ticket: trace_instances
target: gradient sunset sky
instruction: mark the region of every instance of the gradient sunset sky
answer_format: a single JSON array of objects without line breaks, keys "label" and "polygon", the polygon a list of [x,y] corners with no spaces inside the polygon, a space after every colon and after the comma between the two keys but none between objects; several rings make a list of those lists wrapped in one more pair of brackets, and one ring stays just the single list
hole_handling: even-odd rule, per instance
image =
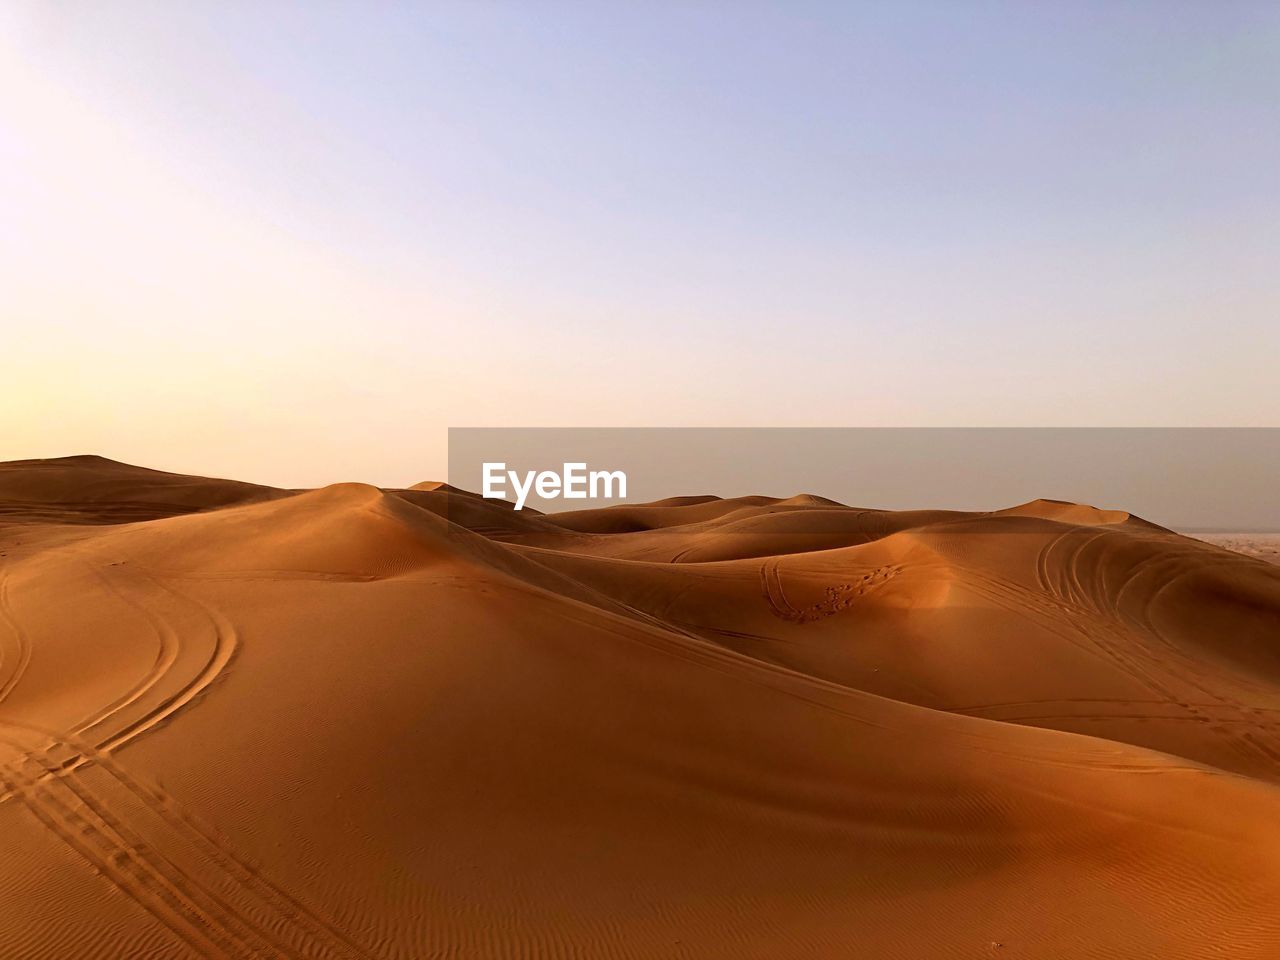
[{"label": "gradient sunset sky", "polygon": [[1280,5],[1273,3],[456,3],[8,3],[0,7],[0,460],[90,452],[165,469],[296,486],[346,479],[398,485],[445,474],[446,426],[1280,425]]}]

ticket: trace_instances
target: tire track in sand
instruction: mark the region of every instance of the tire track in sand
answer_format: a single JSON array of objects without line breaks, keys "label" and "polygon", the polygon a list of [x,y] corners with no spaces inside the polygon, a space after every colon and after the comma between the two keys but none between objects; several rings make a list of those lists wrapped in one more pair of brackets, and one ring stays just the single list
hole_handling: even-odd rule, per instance
[{"label": "tire track in sand", "polygon": [[105,572],[86,563],[91,575],[97,578],[107,592],[142,616],[156,636],[158,647],[155,660],[140,680],[130,689],[83,720],[70,731],[71,736],[89,738],[90,731],[97,726],[106,724],[112,718],[143,698],[162,681],[176,663],[181,647],[176,631],[172,630],[164,620],[151,612],[147,605],[130,599],[125,595],[121,587],[113,584]]},{"label": "tire track in sand", "polygon": [[10,574],[8,570],[0,570],[0,620],[6,628],[5,633],[10,639],[10,654],[5,654],[4,647],[0,646],[0,670],[6,671],[7,675],[0,682],[0,705],[4,702],[19,682],[26,670],[31,658],[31,642],[14,617],[9,594],[10,588]]},{"label": "tire track in sand", "polygon": [[[1116,637],[1123,637],[1152,668],[1145,671],[1150,689],[1165,693],[1194,715],[1211,724],[1210,728],[1238,754],[1262,760],[1271,770],[1280,769],[1280,726],[1266,715],[1269,711],[1253,707],[1223,694],[1204,682],[1201,673],[1204,667],[1159,630],[1150,612],[1157,597],[1181,577],[1181,556],[1147,556],[1125,569],[1118,585],[1095,576],[1089,584],[1080,575],[1084,553],[1098,544],[1104,551],[1110,541],[1096,535],[1073,543],[1066,569],[1071,594],[1077,598],[1076,606]],[[1229,715],[1227,719],[1211,717],[1194,704],[1183,702],[1151,675],[1158,670],[1170,681],[1187,686],[1212,702],[1213,709]],[[1143,577],[1157,580],[1157,589],[1145,595],[1138,591],[1136,612],[1122,603],[1125,594]],[[1056,593],[1050,580],[1040,579],[1041,587],[1050,593]],[[1097,562],[1088,565],[1090,569],[1105,570],[1107,565]],[[1047,561],[1037,564],[1037,572],[1049,570]],[[1230,728],[1230,724],[1251,728],[1241,732]],[[1042,554],[1052,548],[1053,542],[1045,547]]]},{"label": "tire track in sand", "polygon": [[[209,651],[188,678],[139,716],[112,727],[112,723],[158,688],[182,659],[182,636],[196,636],[195,631],[180,632],[157,613],[153,599],[129,599],[122,586],[99,574],[105,587],[144,616],[158,638],[157,658],[133,687],[62,735],[7,721],[4,725],[22,736],[0,736],[14,754],[0,765],[1,802],[14,798],[97,871],[200,956],[241,958],[313,958],[317,960],[367,960],[375,955],[332,922],[310,909],[235,854],[227,840],[183,811],[172,799],[127,772],[112,756],[113,751],[173,716],[210,688],[231,661],[239,645],[234,625],[208,606],[145,574],[153,587],[200,613],[209,624]],[[90,778],[103,782],[91,789]]]},{"label": "tire track in sand", "polygon": [[[1217,724],[1196,705],[1196,701],[1180,693],[1159,677],[1163,663],[1133,636],[1134,631],[1125,630],[1085,607],[1055,595],[1048,596],[1004,578],[994,578],[975,570],[966,570],[965,585],[974,592],[1014,613],[1024,616],[1085,652],[1102,659],[1163,702],[1179,708],[1208,725],[1230,751],[1251,767],[1262,760],[1269,766],[1276,762],[1256,746],[1225,726]],[[1219,706],[1230,706],[1199,683],[1191,687],[1204,697],[1217,701]]]},{"label": "tire track in sand", "polygon": [[[1162,642],[1158,651],[1150,642],[1163,640],[1147,636],[1143,624],[1106,603],[1084,581],[1079,572],[1082,552],[1104,539],[1097,531],[1084,536],[1069,530],[1053,538],[1040,549],[1034,565],[1035,588],[970,567],[964,568],[966,586],[986,599],[1029,619],[1088,653],[1104,659],[1160,699],[1207,726],[1229,750],[1252,768],[1260,762],[1269,769],[1280,767],[1280,755],[1252,732],[1237,729],[1243,725],[1274,735],[1274,723],[1237,702],[1221,695],[1192,674],[1175,668],[1186,657]],[[1206,700],[1216,710],[1249,720],[1248,724],[1221,723],[1201,707]],[[1195,693],[1191,697],[1175,689],[1180,683]]]},{"label": "tire track in sand", "polygon": [[[50,778],[27,771],[32,758],[20,752],[19,758],[0,764],[0,780],[9,792],[9,797],[18,799],[48,829],[89,863],[100,875],[202,957],[255,957],[248,942],[227,929],[161,872],[156,870],[152,857],[144,855],[142,844],[129,844],[91,808],[84,804],[76,792],[67,788],[67,778]],[[13,748],[13,741],[4,741]]]},{"label": "tire track in sand", "polygon": [[[235,855],[225,840],[184,812],[171,798],[133,777],[107,754],[24,727],[21,738],[0,734],[0,741],[14,750],[14,758],[0,765],[0,779],[34,814],[118,888],[200,953],[212,957],[281,958],[309,957],[315,960],[368,960],[373,954]],[[53,758],[54,751],[72,751],[74,760]],[[89,773],[101,770],[97,788],[90,785]],[[33,733],[42,745],[31,746]]]}]

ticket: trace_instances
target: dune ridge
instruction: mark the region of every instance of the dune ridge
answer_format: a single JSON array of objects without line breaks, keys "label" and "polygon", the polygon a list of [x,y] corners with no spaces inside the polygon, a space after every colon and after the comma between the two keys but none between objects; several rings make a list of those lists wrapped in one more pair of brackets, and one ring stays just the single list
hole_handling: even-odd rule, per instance
[{"label": "dune ridge", "polygon": [[572,513],[519,512],[441,483],[385,490],[359,483],[296,491],[165,473],[89,457],[0,464],[0,816],[9,854],[0,860],[0,957],[627,958],[1275,958],[1280,940],[1280,567],[1171,532],[1120,510],[1043,500],[986,513],[851,508],[820,497],[690,497]]}]

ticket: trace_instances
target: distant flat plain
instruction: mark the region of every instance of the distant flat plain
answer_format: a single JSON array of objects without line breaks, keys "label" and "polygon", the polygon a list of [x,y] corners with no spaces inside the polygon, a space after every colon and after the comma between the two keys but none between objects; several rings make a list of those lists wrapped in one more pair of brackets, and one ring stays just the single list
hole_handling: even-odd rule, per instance
[{"label": "distant flat plain", "polygon": [[1206,542],[1248,556],[1280,564],[1280,532],[1202,532],[1189,535]]}]

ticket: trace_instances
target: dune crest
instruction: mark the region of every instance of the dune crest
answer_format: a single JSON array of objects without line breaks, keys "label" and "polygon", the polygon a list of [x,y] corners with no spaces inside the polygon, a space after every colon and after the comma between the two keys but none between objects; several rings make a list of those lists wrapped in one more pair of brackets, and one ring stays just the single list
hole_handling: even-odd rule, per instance
[{"label": "dune crest", "polygon": [[436,482],[393,491],[356,483],[290,492],[79,457],[0,464],[0,887],[0,957],[616,958],[1073,957],[1271,960],[1280,946],[1280,567],[1185,538],[1117,510],[1042,500],[991,513],[846,508],[822,497],[691,497],[554,515],[516,510]]}]

